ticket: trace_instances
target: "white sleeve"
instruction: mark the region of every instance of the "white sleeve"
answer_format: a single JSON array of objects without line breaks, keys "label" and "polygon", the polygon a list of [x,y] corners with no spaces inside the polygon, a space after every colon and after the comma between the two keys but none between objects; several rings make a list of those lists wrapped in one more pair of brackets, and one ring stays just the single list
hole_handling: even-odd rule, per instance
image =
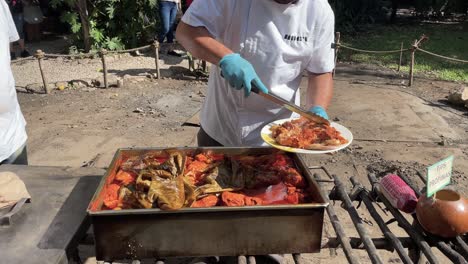
[{"label": "white sleeve", "polygon": [[182,21],[187,24],[194,27],[205,27],[213,37],[217,39],[221,38],[225,28],[229,20],[228,16],[229,4],[235,1],[229,0],[194,0],[182,18]]},{"label": "white sleeve", "polygon": [[321,28],[318,32],[317,36],[315,36],[314,50],[312,54],[311,59],[307,67],[307,71],[314,73],[325,73],[330,72],[334,69],[335,65],[334,58],[334,49],[331,47],[334,42],[334,22],[335,24],[334,14],[330,6],[327,3],[327,8],[325,8],[324,22]]},{"label": "white sleeve", "polygon": [[0,0],[1,6],[1,11],[6,19],[7,27],[7,31],[9,39],[10,42],[14,42],[20,39],[14,23],[11,13],[7,4],[4,0]]}]

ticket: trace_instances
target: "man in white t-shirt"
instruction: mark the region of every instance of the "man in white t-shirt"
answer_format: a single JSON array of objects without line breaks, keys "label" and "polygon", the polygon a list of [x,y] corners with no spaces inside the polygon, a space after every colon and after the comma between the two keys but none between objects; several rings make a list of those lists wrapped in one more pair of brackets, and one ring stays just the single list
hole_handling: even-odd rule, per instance
[{"label": "man in white t-shirt", "polygon": [[251,146],[263,145],[259,132],[263,126],[275,120],[297,116],[289,111],[255,94],[250,93],[252,82],[264,93],[271,92],[299,105],[300,100],[298,89],[304,72],[308,72],[308,86],[305,103],[309,110],[328,119],[326,111],[332,96],[333,88],[332,71],[334,67],[334,51],[332,47],[334,40],[334,13],[326,0],[202,0],[194,1],[183,17],[176,34],[178,41],[195,57],[208,61],[218,67],[212,67],[208,84],[208,93],[201,112],[201,127],[198,137],[198,145]]},{"label": "man in white t-shirt", "polygon": [[25,128],[26,122],[21,112],[16,93],[14,80],[10,65],[10,43],[18,40],[19,38],[17,31],[8,6],[4,0],[0,0],[0,164],[27,164],[27,158],[26,143],[27,137]]}]

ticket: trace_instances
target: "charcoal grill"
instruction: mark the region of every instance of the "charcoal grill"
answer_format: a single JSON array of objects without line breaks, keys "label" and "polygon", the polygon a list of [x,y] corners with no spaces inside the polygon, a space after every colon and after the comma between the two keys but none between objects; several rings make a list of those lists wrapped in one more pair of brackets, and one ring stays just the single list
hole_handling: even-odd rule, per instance
[{"label": "charcoal grill", "polygon": [[[365,250],[371,263],[383,263],[380,253],[384,250],[396,252],[403,263],[418,263],[423,256],[429,263],[446,263],[439,257],[441,253],[454,263],[467,263],[468,257],[468,248],[465,235],[450,239],[445,239],[425,233],[413,214],[411,217],[405,217],[397,209],[393,208],[385,197],[381,195],[376,187],[378,183],[376,176],[372,174],[367,175],[372,189],[367,189],[354,177],[349,178],[353,188],[348,192],[343,181],[335,175],[331,175],[326,167],[319,166],[308,167],[316,182],[324,189],[332,189],[327,194],[325,202],[331,202],[326,211],[337,236],[329,238],[327,244],[322,244],[322,248],[341,248],[349,263],[361,263],[356,253],[359,250]],[[357,208],[362,202],[374,221],[382,232],[383,238],[371,238],[368,232],[365,221],[358,215]],[[349,222],[350,219],[354,225],[360,237],[349,237],[344,230],[342,222]],[[237,257],[238,263],[243,264],[260,262],[255,256],[241,255]],[[390,224],[394,222],[403,228],[407,236],[398,237],[391,231]],[[341,205],[348,212],[349,219],[338,218],[335,208],[340,206],[336,201],[341,201]],[[291,254],[295,263],[301,264],[308,262],[303,258],[302,251]],[[421,195],[418,189],[404,175],[400,175],[405,182],[415,191],[417,195]],[[82,244],[94,244],[93,234],[89,234],[82,240]],[[394,219],[385,223],[383,215],[387,210]],[[154,258],[157,264],[165,264],[165,259]],[[354,205],[353,201],[359,201],[358,206]],[[75,258],[79,258],[77,251],[75,251]],[[140,263],[137,259],[132,263]],[[435,247],[440,253],[436,253]]]}]

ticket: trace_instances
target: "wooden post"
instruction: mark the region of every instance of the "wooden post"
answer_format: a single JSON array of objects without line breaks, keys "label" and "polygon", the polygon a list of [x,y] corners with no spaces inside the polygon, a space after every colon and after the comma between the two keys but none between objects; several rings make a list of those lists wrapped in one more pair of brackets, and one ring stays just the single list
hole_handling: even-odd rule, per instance
[{"label": "wooden post", "polygon": [[409,79],[408,86],[412,86],[413,82],[414,71],[415,55],[416,49],[418,42],[419,41],[415,40],[413,47],[411,51],[411,59],[409,73]]},{"label": "wooden post", "polygon": [[340,32],[336,32],[335,35],[335,53],[334,58],[335,68],[333,70],[333,76],[335,75],[335,71],[336,67],[338,54],[340,42]]},{"label": "wooden post", "polygon": [[157,77],[157,79],[160,79],[160,73],[159,56],[159,48],[160,46],[159,42],[155,40],[152,45],[153,46],[155,62]]},{"label": "wooden post", "polygon": [[107,50],[105,49],[101,49],[99,53],[99,55],[100,55],[103,67],[103,75],[104,87],[107,88],[108,88],[107,73],[107,68],[105,56],[107,54]]},{"label": "wooden post", "polygon": [[43,83],[44,90],[46,94],[49,94],[49,91],[46,77],[42,67],[42,59],[43,59],[45,55],[43,51],[41,50],[37,50],[33,57],[35,57],[37,58],[40,72]]},{"label": "wooden post", "polygon": [[402,63],[403,46],[403,42],[401,42],[400,55],[398,67],[398,70],[396,71],[400,72],[400,70]]},{"label": "wooden post", "polygon": [[427,36],[423,34],[418,41],[416,39],[412,47],[411,54],[410,74],[409,79],[410,77],[409,81],[408,86],[411,86],[413,83],[414,68],[415,60],[415,53],[419,46],[420,45],[427,40],[428,40]]},{"label": "wooden post", "polygon": [[207,64],[205,60],[202,60],[202,69],[203,73],[206,73],[207,71]]}]

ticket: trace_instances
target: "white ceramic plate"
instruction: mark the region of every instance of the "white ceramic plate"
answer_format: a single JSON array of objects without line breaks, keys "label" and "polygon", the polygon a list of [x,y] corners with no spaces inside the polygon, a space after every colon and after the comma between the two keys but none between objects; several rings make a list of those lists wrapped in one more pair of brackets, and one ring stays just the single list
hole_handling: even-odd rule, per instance
[{"label": "white ceramic plate", "polygon": [[353,139],[353,136],[350,130],[343,126],[335,122],[331,122],[330,125],[340,132],[343,137],[349,141],[346,144],[340,145],[335,148],[327,150],[318,150],[306,149],[294,148],[286,146],[279,145],[271,135],[271,129],[272,125],[279,125],[285,122],[293,120],[298,118],[289,118],[287,119],[283,119],[275,121],[263,127],[261,131],[261,136],[264,141],[275,148],[285,151],[290,152],[308,154],[321,154],[334,152],[345,148],[350,145]]}]

